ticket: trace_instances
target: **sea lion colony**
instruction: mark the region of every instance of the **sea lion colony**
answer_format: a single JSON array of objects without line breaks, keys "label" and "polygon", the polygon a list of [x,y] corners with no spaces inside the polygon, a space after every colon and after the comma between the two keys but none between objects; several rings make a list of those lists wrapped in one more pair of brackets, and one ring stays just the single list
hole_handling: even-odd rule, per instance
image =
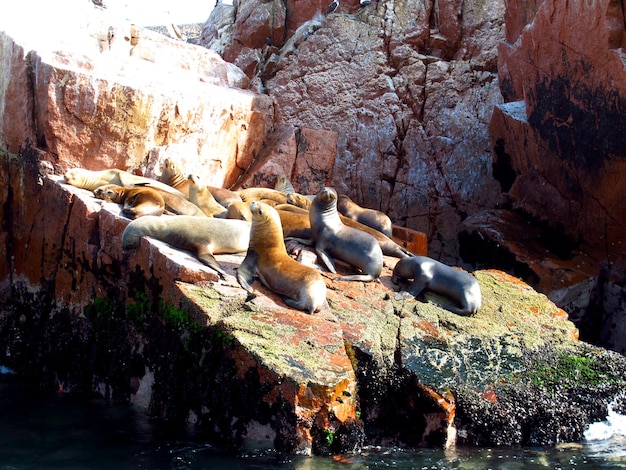
[{"label": "sea lion colony", "polygon": [[250,293],[254,293],[253,283],[256,278],[291,307],[311,313],[318,311],[326,304],[326,286],[319,269],[303,265],[288,255],[283,241],[293,239],[315,248],[319,264],[336,275],[335,259],[339,259],[352,266],[356,272],[333,277],[333,281],[377,281],[382,271],[384,255],[399,258],[391,280],[403,290],[395,298],[416,297],[426,290],[445,296],[453,302],[439,306],[461,315],[474,315],[481,305],[480,289],[474,276],[423,256],[416,256],[391,240],[390,218],[382,212],[361,207],[346,196],[337,194],[333,188],[326,187],[314,195],[298,194],[286,175],[281,175],[274,188],[249,188],[236,191],[204,185],[197,175],[185,176],[175,162],[167,159],[163,162],[161,181],[135,175],[119,169],[94,171],[78,168],[68,170],[63,178],[67,184],[93,191],[95,197],[122,205],[122,214],[133,220],[127,226],[122,237],[123,251],[137,249],[141,236],[153,237],[180,249],[189,251],[224,278],[227,274],[213,255],[224,253],[247,253],[237,270],[237,279],[240,285]]}]

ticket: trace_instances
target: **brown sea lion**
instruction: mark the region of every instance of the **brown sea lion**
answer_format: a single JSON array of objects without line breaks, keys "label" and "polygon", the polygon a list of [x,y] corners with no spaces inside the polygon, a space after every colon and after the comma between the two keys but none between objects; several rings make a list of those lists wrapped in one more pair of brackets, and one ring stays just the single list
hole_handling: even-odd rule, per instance
[{"label": "brown sea lion", "polygon": [[297,193],[291,193],[287,195],[287,203],[301,208],[309,210],[311,205],[312,199],[304,195]]},{"label": "brown sea lion", "polygon": [[406,293],[416,297],[424,290],[433,292],[444,296],[456,302],[458,305],[441,304],[439,306],[457,314],[469,316],[475,314],[481,305],[481,291],[477,280],[472,274],[452,267],[428,257],[422,256],[401,259],[394,268],[391,281],[396,284],[408,279],[413,279],[412,283],[394,297],[398,300],[406,298]]},{"label": "brown sea lion", "polygon": [[[176,164],[168,158],[166,158],[161,165],[162,174],[159,180],[178,189],[189,197],[189,182],[188,178]],[[208,185],[204,185],[205,188],[209,190],[217,202],[226,208],[233,202],[241,201],[241,199],[237,193],[228,189],[216,187]]]},{"label": "brown sea lion", "polygon": [[122,213],[126,214],[132,219],[148,215],[159,216],[163,214],[165,210],[165,204],[163,198],[159,192],[149,187],[141,187],[126,188],[118,185],[111,184],[97,187],[93,192],[96,197],[105,201],[117,203],[122,205]]},{"label": "brown sea lion", "polygon": [[375,229],[379,231],[388,237],[392,238],[392,221],[387,215],[380,211],[372,209],[364,208],[353,201],[346,195],[338,195],[337,207],[339,212],[345,216]]},{"label": "brown sea lion", "polygon": [[227,213],[226,218],[250,221],[252,220],[252,215],[250,211],[249,203],[241,201],[239,202],[234,202],[229,205],[227,209]]},{"label": "brown sea lion", "polygon": [[188,197],[189,195],[189,182],[186,176],[175,162],[169,158],[165,158],[161,165],[161,175],[159,179],[162,182],[177,189]]},{"label": "brown sea lion", "polygon": [[163,198],[165,205],[165,213],[176,215],[206,216],[202,210],[183,195],[173,194],[148,184],[146,185],[137,185],[134,187],[148,187],[160,193]]},{"label": "brown sea lion", "polygon": [[216,201],[213,195],[205,185],[201,181],[200,177],[191,173],[188,177],[189,185],[189,200],[201,208],[205,215],[211,217],[226,218],[227,209]]},{"label": "brown sea lion", "polygon": [[360,270],[362,274],[348,275],[334,279],[338,280],[359,281],[367,281],[378,280],[383,268],[383,254],[380,246],[373,236],[363,231],[344,225],[341,220],[337,208],[337,195],[334,189],[325,186],[315,197],[309,212],[313,243],[316,253],[331,272],[336,273],[336,268],[331,257],[335,257],[348,263]]},{"label": "brown sea lion", "polygon": [[249,249],[245,258],[237,270],[237,278],[241,286],[249,292],[255,292],[251,285],[256,275],[267,288],[281,296],[285,303],[291,307],[311,313],[319,310],[326,303],[326,287],[323,277],[316,269],[302,264],[292,258],[287,254],[283,238],[280,219],[277,211],[270,206],[261,202],[253,201],[250,205],[252,220]]},{"label": "brown sea lion", "polygon": [[287,202],[287,196],[279,191],[269,188],[252,187],[254,188],[248,188],[237,191],[237,193],[241,198],[245,202],[249,202],[254,200],[259,201],[264,199],[268,199],[274,201],[279,204],[283,204]]},{"label": "brown sea lion", "polygon": [[180,216],[166,217],[144,216],[129,223],[123,233],[122,238],[122,249],[125,251],[139,247],[141,237],[148,236],[165,242],[176,248],[191,251],[199,260],[219,273],[221,277],[225,278],[225,272],[214,257],[214,254],[246,252],[250,238],[250,222],[238,220],[220,219],[209,217]]},{"label": "brown sea lion", "polygon": [[83,168],[72,168],[67,171],[64,176],[65,183],[91,191],[101,186],[108,184],[114,184],[125,187],[133,187],[137,185],[143,185],[161,189],[165,191],[185,197],[182,193],[174,188],[154,179],[144,177],[132,174],[123,170],[116,169],[112,169],[97,171],[88,170]]},{"label": "brown sea lion", "polygon": [[277,210],[279,215],[283,231],[283,238],[294,238],[303,241],[309,240],[312,238],[310,222],[308,213],[297,213],[286,210]]}]

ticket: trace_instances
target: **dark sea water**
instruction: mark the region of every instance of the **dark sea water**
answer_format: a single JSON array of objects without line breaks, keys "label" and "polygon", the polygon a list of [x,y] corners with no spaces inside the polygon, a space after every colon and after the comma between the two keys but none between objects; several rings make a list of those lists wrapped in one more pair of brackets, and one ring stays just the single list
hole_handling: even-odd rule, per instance
[{"label": "dark sea water", "polygon": [[150,420],[140,411],[130,406],[112,405],[108,402],[79,400],[62,394],[45,394],[28,389],[12,378],[0,375],[0,470],[17,469],[204,469],[252,470],[295,469],[301,470],[418,469],[593,469],[626,468],[626,417],[607,411],[607,421],[599,424],[588,432],[589,440],[583,444],[566,445],[555,448],[470,448],[460,447],[447,451],[436,449],[410,450],[383,448],[366,448],[360,454],[334,457],[282,457],[275,454],[250,451],[233,455],[199,442],[183,442],[172,439],[164,425]]}]

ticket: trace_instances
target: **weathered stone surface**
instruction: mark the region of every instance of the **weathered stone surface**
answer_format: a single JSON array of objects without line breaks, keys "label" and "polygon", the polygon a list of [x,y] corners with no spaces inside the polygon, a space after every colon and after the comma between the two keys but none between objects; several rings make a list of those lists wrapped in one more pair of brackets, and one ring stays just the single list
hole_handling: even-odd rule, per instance
[{"label": "weathered stone surface", "polygon": [[[216,255],[228,273],[226,280],[219,280],[197,260],[160,242],[146,239],[131,253],[120,252],[120,237],[127,221],[119,216],[119,206],[94,199],[88,192],[45,178],[39,192],[43,214],[62,207],[66,215],[58,218],[59,227],[46,218],[49,229],[30,232],[30,246],[45,246],[57,262],[49,265],[46,279],[55,305],[49,307],[53,319],[43,320],[45,310],[25,310],[29,291],[36,292],[37,286],[15,283],[11,288],[16,295],[0,321],[3,361],[21,372],[24,363],[33,376],[46,369],[40,379],[67,392],[96,392],[117,400],[131,400],[148,408],[153,415],[180,423],[193,419],[193,427],[218,442],[240,445],[250,439],[285,451],[326,453],[358,449],[364,442],[392,445],[453,445],[458,425],[465,439],[512,444],[555,443],[558,436],[525,439],[528,423],[510,422],[498,439],[485,433],[480,423],[497,419],[498,413],[471,416],[487,395],[498,407],[531,406],[531,396],[523,395],[525,371],[532,371],[528,358],[543,354],[555,361],[563,355],[601,354],[577,340],[578,332],[563,310],[522,282],[497,270],[475,272],[483,294],[483,306],[475,317],[461,317],[437,307],[438,297],[427,294],[425,300],[394,300],[390,274],[395,260],[388,258],[379,284],[327,280],[329,309],[313,316],[287,308],[280,298],[257,283],[260,295],[251,300],[233,277],[241,255]],[[601,418],[612,391],[585,406],[576,416],[576,426],[568,436],[576,440],[588,422]],[[25,351],[15,339],[15,330],[32,346]],[[51,347],[49,340],[61,345],[54,354],[41,354]],[[554,418],[539,413],[549,430]],[[30,255],[31,267],[47,266]],[[614,368],[626,367],[626,358],[621,363],[612,358]],[[542,396],[544,406],[551,406],[549,396]],[[86,347],[95,348],[93,354],[84,354]]]},{"label": "weathered stone surface", "polygon": [[[495,108],[489,127],[494,149],[494,175],[499,181],[513,208],[528,215],[536,223],[559,235],[559,246],[543,245],[558,256],[556,266],[543,274],[537,285],[547,292],[556,288],[555,297],[563,300],[590,340],[599,342],[619,351],[624,351],[624,343],[610,333],[621,317],[621,306],[601,294],[587,297],[587,305],[566,300],[580,290],[585,279],[594,278],[593,284],[612,290],[614,285],[603,280],[607,266],[623,265],[626,251],[623,238],[626,216],[622,206],[626,175],[625,114],[626,75],[623,49],[626,35],[623,4],[608,0],[592,3],[552,0],[541,2],[507,2],[506,42],[500,43],[498,65],[501,91],[506,102]],[[505,250],[518,243],[507,237]],[[528,260],[535,255],[530,249],[524,256]],[[558,276],[565,280],[562,286],[555,282]],[[608,329],[609,335],[600,333],[600,329]],[[546,263],[534,260],[535,266]]]},{"label": "weathered stone surface", "polygon": [[306,9],[287,7],[287,40],[273,51],[268,47],[260,48],[259,75],[262,86],[277,102],[280,109],[280,121],[301,128],[322,128],[338,133],[337,153],[332,174],[332,185],[362,205],[387,212],[395,223],[428,233],[430,252],[434,257],[458,257],[457,230],[464,217],[486,206],[491,207],[499,200],[497,183],[492,179],[487,126],[494,104],[500,100],[495,72],[497,43],[500,38],[502,7],[500,2],[452,4],[437,8],[438,15],[432,15],[433,3],[381,1],[361,10],[355,2],[341,3],[339,13],[323,17],[314,17],[320,7],[312,4]]},{"label": "weathered stone surface", "polygon": [[[14,154],[27,140],[49,151],[49,160],[61,170],[81,165],[91,169],[116,167],[142,173],[159,167],[155,162],[147,162],[148,155],[182,157],[187,171],[205,174],[208,183],[216,186],[231,185],[249,165],[260,151],[273,125],[275,111],[271,98],[242,89],[248,82],[242,71],[210,50],[170,39],[162,35],[121,22],[100,11],[100,16],[89,16],[93,23],[73,25],[74,36],[69,44],[52,33],[48,44],[37,43],[36,50],[29,51],[31,44],[8,18],[2,18],[6,26],[0,36],[3,54],[2,119],[2,139]],[[107,30],[114,36],[104,49],[100,38],[107,37]],[[34,115],[36,124],[26,124]]]},{"label": "weathered stone surface", "polygon": [[277,126],[264,149],[247,173],[243,175],[237,185],[242,188],[251,187],[266,187],[273,188],[278,177],[283,174],[287,175],[297,192],[310,195],[315,194],[324,187],[332,184],[332,173],[336,155],[337,133],[321,129],[297,128],[291,125]]}]

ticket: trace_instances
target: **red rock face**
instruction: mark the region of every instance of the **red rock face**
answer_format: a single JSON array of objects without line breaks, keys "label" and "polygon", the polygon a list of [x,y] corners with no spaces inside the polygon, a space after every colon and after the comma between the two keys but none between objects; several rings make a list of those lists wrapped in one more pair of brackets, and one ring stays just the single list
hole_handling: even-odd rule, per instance
[{"label": "red rock face", "polygon": [[[263,59],[258,62],[259,72],[251,82],[265,89],[278,104],[280,122],[303,129],[319,128],[337,133],[336,156],[331,163],[331,185],[363,206],[385,211],[396,224],[427,233],[431,256],[458,258],[456,236],[462,217],[499,201],[498,186],[491,176],[487,126],[494,104],[499,101],[499,91],[495,80],[496,46],[501,34],[502,4],[496,1],[487,3],[449,3],[435,7],[430,3],[381,1],[362,9],[354,2],[341,2],[338,12],[325,17],[314,17],[324,6],[312,3],[308,6],[287,3],[287,36],[283,46],[261,49]],[[298,169],[294,172],[304,181],[309,176]],[[237,34],[238,23],[235,19],[233,36]]]},{"label": "red rock face", "polygon": [[[624,12],[618,2],[603,1],[592,4],[581,2],[567,3],[555,0],[542,3],[532,23],[519,36],[515,44],[505,43],[500,47],[500,77],[504,96],[511,102],[497,108],[491,124],[492,137],[496,151],[496,164],[504,168],[508,166],[510,178],[504,188],[513,198],[517,207],[561,231],[573,240],[615,254],[624,253],[623,236],[626,219],[622,198],[626,172],[626,75],[624,69],[625,60],[620,48],[624,45]],[[517,15],[517,22],[512,23],[514,30],[506,36],[516,37],[516,25],[525,22],[527,15],[512,2],[509,15]]]}]

